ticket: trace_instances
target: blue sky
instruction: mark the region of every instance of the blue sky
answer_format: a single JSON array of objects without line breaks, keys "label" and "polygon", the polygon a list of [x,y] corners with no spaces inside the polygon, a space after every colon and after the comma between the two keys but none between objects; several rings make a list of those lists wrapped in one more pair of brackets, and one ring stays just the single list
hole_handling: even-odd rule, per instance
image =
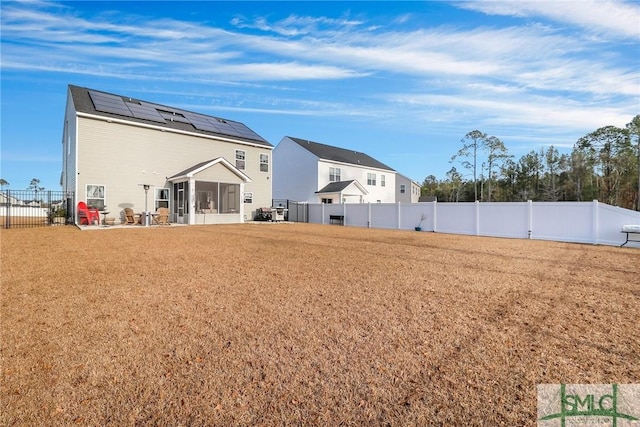
[{"label": "blue sky", "polygon": [[288,135],[364,152],[420,183],[429,174],[444,178],[466,132],[477,129],[500,138],[516,158],[551,144],[568,153],[578,138],[605,125],[623,126],[640,112],[640,3],[636,1],[581,1],[273,2],[46,2],[2,2],[1,99],[1,177],[10,182],[10,189],[25,189],[33,177],[49,190],[58,190],[61,167],[61,143],[67,84],[74,84],[243,122],[274,145]]}]

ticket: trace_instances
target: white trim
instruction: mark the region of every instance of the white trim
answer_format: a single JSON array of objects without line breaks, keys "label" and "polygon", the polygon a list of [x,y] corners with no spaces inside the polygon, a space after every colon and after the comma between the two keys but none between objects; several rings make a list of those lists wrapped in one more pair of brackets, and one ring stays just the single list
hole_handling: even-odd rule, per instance
[{"label": "white trim", "polygon": [[346,187],[343,191],[350,187],[351,185],[355,185],[362,191],[363,195],[368,195],[369,193],[363,185],[359,183],[360,182],[356,179],[357,180],[353,180],[353,182]]},{"label": "white trim", "polygon": [[267,145],[255,144],[239,140],[204,134],[180,130],[159,126],[151,125],[120,119],[109,117],[95,115],[88,113],[80,112],[76,111],[76,115],[80,117],[116,123],[129,125],[144,128],[169,132],[184,135],[200,137],[243,145],[273,150],[275,147],[272,145]]},{"label": "white trim", "polygon": [[220,163],[226,167],[246,183],[251,182],[251,179],[245,174],[225,159],[223,157],[219,157],[184,175],[173,176],[168,178],[168,182],[175,182],[185,178],[191,180],[197,174],[219,163]]}]

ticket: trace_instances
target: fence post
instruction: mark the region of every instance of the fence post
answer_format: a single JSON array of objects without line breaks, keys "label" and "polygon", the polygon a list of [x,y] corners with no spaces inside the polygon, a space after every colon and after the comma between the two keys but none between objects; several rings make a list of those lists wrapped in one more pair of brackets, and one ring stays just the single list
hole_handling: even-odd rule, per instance
[{"label": "fence post", "polygon": [[371,202],[369,202],[368,205],[368,213],[367,228],[371,228]]},{"label": "fence post", "polygon": [[476,236],[480,235],[480,202],[476,200],[475,203],[475,226]]},{"label": "fence post", "polygon": [[343,202],[343,225],[347,225],[347,217],[346,212],[347,208],[346,205],[348,204]]},{"label": "fence post", "polygon": [[528,238],[531,239],[533,231],[532,229],[533,227],[533,204],[532,200],[528,200],[527,202],[528,214]]},{"label": "fence post", "polygon": [[436,232],[437,222],[437,200],[435,200],[432,202],[433,214],[433,232]]},{"label": "fence post", "polygon": [[401,202],[398,202],[397,211],[397,228],[400,229],[401,229]]},{"label": "fence post", "polygon": [[12,215],[11,209],[12,211],[11,204],[11,194],[10,190],[7,190],[7,195],[6,210],[7,208],[6,217],[6,228],[9,229],[11,228],[11,213]]},{"label": "fence post", "polygon": [[599,205],[598,200],[593,200],[592,207],[592,220],[593,222],[592,227],[593,225],[592,231],[593,235],[592,236],[592,243],[595,245],[599,244],[598,243],[599,225]]},{"label": "fence post", "polygon": [[47,192],[47,206],[48,206],[46,214],[47,221],[49,226],[53,226],[54,220],[52,203],[51,196],[51,192],[49,189]]},{"label": "fence post", "polygon": [[321,224],[325,224],[324,219],[324,203],[321,203]]}]

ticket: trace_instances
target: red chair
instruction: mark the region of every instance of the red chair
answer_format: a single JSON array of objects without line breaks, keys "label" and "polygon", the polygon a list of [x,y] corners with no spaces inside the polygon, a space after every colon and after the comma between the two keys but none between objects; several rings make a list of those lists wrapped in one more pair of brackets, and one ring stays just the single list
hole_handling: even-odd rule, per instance
[{"label": "red chair", "polygon": [[99,225],[100,221],[98,209],[92,208],[88,208],[85,202],[82,201],[78,203],[78,216],[80,224],[86,223],[88,225],[92,225],[96,221]]}]

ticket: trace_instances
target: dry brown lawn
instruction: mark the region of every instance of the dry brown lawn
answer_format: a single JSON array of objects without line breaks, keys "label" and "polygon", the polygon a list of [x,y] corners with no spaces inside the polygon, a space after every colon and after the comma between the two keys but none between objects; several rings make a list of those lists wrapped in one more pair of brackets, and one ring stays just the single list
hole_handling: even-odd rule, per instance
[{"label": "dry brown lawn", "polygon": [[243,225],[114,229],[83,233],[72,226],[0,231],[2,258],[0,425],[67,425],[248,426],[316,425],[320,426],[535,425],[537,383],[640,383],[640,249],[302,224],[247,224]]}]

